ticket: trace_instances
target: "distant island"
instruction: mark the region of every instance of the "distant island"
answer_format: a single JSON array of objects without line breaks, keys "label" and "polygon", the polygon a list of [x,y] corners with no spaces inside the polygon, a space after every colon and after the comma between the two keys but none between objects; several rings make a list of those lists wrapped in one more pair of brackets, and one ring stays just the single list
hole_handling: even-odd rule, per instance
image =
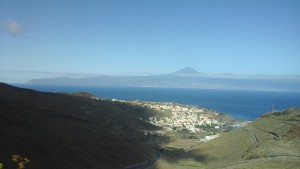
[{"label": "distant island", "polygon": [[82,77],[76,78],[65,76],[67,77],[60,77],[44,78],[32,79],[27,82],[33,84],[62,85],[92,86],[112,86],[135,87],[149,87],[172,88],[187,88],[210,89],[246,90],[275,91],[300,91],[300,76],[286,76],[264,75],[239,75],[227,73],[219,74],[212,74],[202,73],[190,67],[186,67],[173,73],[160,75],[135,76],[123,75],[97,75],[89,77]]}]

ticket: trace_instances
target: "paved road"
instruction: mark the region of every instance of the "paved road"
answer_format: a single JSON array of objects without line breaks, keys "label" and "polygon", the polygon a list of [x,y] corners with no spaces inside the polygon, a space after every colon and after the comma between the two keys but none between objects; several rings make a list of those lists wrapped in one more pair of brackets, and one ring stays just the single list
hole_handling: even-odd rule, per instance
[{"label": "paved road", "polygon": [[126,167],[125,169],[145,169],[151,166],[156,163],[156,161],[160,159],[161,155],[160,150],[156,150],[156,157],[147,161],[143,163],[140,163]]},{"label": "paved road", "polygon": [[300,155],[294,154],[270,154],[269,157],[274,157],[272,158],[277,157],[283,156],[288,157],[299,157],[300,159]]},{"label": "paved road", "polygon": [[251,129],[244,127],[243,129],[250,132],[252,136],[253,140],[254,143],[258,143],[258,141],[254,133]]}]

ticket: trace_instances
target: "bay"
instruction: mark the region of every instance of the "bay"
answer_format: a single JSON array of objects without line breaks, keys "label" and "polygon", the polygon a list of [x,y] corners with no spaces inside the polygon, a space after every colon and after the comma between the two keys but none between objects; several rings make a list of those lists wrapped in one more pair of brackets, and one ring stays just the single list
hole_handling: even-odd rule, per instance
[{"label": "bay", "polygon": [[216,110],[234,117],[241,120],[253,120],[265,113],[274,110],[282,110],[291,107],[300,107],[300,92],[268,91],[252,91],[230,90],[219,90],[197,89],[164,88],[131,87],[112,87],[78,86],[43,85],[27,84],[12,84],[15,86],[47,92],[63,92],[67,93],[76,92],[87,92],[102,98],[125,100],[137,100],[161,102],[174,102],[183,104],[200,106]]}]

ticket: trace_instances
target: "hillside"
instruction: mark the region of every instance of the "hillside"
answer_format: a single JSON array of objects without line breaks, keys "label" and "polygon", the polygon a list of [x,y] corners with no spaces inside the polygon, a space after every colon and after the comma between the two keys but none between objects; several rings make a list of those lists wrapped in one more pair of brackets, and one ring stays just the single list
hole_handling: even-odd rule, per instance
[{"label": "hillside", "polygon": [[137,130],[156,130],[157,128],[139,119],[136,115],[139,113],[144,115],[152,113],[148,110],[110,101],[92,99],[90,94],[82,93],[78,93],[74,96],[65,94],[45,93],[32,90],[18,88],[1,83],[0,86],[0,131],[1,135],[0,144],[0,168],[7,169],[17,169],[17,163],[24,165],[27,168],[49,169],[66,168],[78,169],[87,168],[122,168],[148,160],[156,156],[155,150],[150,146],[145,143],[143,133]]},{"label": "hillside", "polygon": [[300,164],[300,115],[300,108],[290,108],[290,109],[278,112],[267,113],[256,120],[246,125],[231,132],[226,133],[211,141],[206,143],[200,143],[196,148],[189,150],[178,149],[172,150],[166,150],[163,154],[161,160],[155,164],[152,168],[159,169],[187,167],[216,168],[226,168],[230,169],[237,168],[288,168],[299,168]]},{"label": "hillside", "polygon": [[194,140],[179,134],[168,137],[168,132],[162,136],[144,136],[140,130],[156,130],[160,129],[139,119],[146,118],[160,115],[151,109],[123,102],[115,102],[107,100],[100,100],[88,93],[81,92],[70,94],[47,93],[13,87],[0,82],[0,131],[1,135],[0,144],[0,169],[14,169],[23,165],[27,168],[51,169],[58,168],[108,168],[123,168],[157,158],[157,151],[150,145],[152,141],[161,146],[161,157],[151,168],[156,169],[183,168],[297,168],[300,164],[299,160],[300,150],[300,109],[296,108],[264,114],[256,120],[244,126],[227,133],[223,133],[220,137],[205,143]]}]

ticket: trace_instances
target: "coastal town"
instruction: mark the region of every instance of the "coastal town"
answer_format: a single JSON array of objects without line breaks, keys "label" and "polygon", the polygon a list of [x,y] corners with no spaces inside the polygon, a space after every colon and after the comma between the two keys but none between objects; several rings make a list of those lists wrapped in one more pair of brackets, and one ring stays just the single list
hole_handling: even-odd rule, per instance
[{"label": "coastal town", "polygon": [[[134,105],[139,106],[156,111],[160,115],[150,117],[147,119],[141,119],[161,128],[164,131],[170,131],[168,132],[178,133],[197,134],[201,134],[205,136],[199,140],[205,142],[218,137],[221,133],[226,132],[235,128],[240,127],[246,124],[248,122],[238,120],[231,117],[225,114],[210,109],[197,106],[180,104],[171,102],[159,102],[141,101],[137,100],[133,101],[128,101],[112,99],[114,101],[126,103]],[[161,133],[162,131],[158,131],[156,132]]]}]

